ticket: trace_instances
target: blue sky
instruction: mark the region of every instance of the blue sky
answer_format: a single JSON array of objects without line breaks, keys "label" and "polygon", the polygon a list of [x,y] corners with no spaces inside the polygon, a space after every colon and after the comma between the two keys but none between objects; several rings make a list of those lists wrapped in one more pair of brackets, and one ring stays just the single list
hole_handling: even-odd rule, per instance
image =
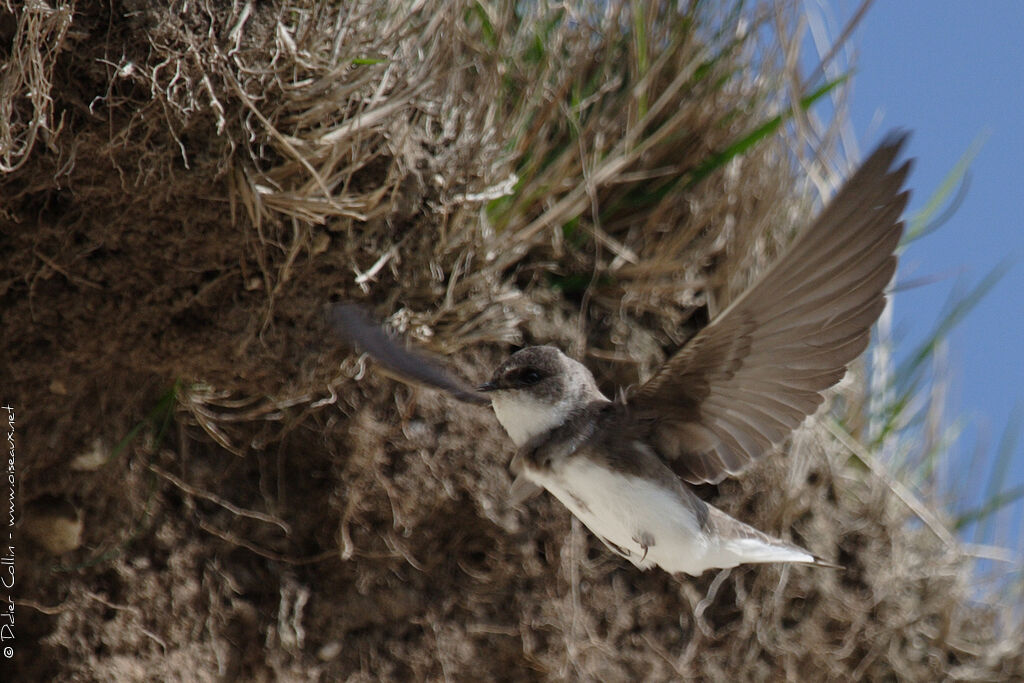
[{"label": "blue sky", "polygon": [[[948,399],[949,415],[966,418],[967,426],[945,468],[950,490],[971,497],[988,483],[990,461],[981,473],[971,471],[972,458],[979,447],[991,458],[1016,405],[1024,408],[1024,118],[1024,2],[1008,0],[971,3],[935,0],[927,2],[875,2],[853,36],[855,56],[850,118],[864,154],[889,130],[898,126],[913,131],[908,153],[917,159],[910,183],[914,191],[910,211],[919,209],[978,136],[987,136],[971,168],[968,192],[958,211],[938,231],[910,245],[902,258],[899,278],[904,281],[934,275],[941,281],[897,294],[895,301],[896,331],[903,353],[913,349],[935,325],[953,291],[976,283],[1001,262],[1012,258],[1012,268],[949,338],[950,395]],[[1002,526],[1011,530],[1010,539],[985,538],[1022,547],[1024,516],[1020,502],[999,518]],[[1024,484],[1024,443],[1018,442],[1005,487]],[[860,2],[831,1],[839,27]],[[961,501],[963,508],[975,501]]]}]

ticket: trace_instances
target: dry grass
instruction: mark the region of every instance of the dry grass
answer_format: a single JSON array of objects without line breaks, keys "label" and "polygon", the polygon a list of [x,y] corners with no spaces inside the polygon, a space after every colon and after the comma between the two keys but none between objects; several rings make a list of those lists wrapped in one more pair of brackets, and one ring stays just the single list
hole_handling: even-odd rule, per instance
[{"label": "dry grass", "polygon": [[[1011,678],[1024,672],[1015,626],[1000,623],[1000,610],[973,604],[965,554],[934,524],[924,526],[878,470],[857,466],[855,439],[817,419],[795,437],[789,452],[708,494],[731,513],[849,566],[844,573],[756,566],[692,580],[640,572],[609,554],[547,497],[517,511],[507,503],[509,446],[490,413],[396,385],[334,347],[321,310],[332,297],[366,301],[394,327],[480,379],[515,343],[551,341],[586,359],[607,388],[637,381],[744,287],[810,211],[809,187],[828,188],[835,129],[796,111],[784,135],[770,135],[731,159],[715,157],[806,94],[793,65],[793,7],[650,9],[635,17],[623,3],[537,7],[428,0],[388,12],[386,3],[254,2],[77,2],[8,6],[0,30],[10,51],[0,87],[0,130],[3,340],[9,361],[0,376],[19,417],[21,496],[41,519],[52,510],[77,510],[85,539],[80,548],[54,558],[32,537],[19,559],[19,674],[99,680],[534,678],[638,679]],[[850,380],[833,400],[856,435],[862,390]]]}]

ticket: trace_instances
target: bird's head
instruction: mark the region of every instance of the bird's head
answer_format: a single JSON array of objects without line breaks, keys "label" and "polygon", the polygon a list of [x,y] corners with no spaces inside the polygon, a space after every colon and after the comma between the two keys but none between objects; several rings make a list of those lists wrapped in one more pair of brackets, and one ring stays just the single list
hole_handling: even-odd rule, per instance
[{"label": "bird's head", "polygon": [[535,346],[525,348],[513,354],[495,370],[490,380],[479,386],[478,390],[489,394],[497,417],[516,445],[521,446],[534,437],[562,424],[572,412],[596,400],[605,400],[588,369],[553,346]]}]

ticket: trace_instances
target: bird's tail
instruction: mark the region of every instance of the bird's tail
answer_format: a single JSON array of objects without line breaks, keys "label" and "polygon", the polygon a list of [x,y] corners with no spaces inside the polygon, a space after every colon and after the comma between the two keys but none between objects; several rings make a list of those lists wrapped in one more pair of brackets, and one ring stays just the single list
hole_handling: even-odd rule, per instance
[{"label": "bird's tail", "polygon": [[710,506],[709,525],[717,532],[714,536],[718,542],[715,550],[721,567],[734,566],[745,563],[763,563],[786,562],[841,569],[842,567],[827,561],[798,546],[770,536],[739,521]]}]

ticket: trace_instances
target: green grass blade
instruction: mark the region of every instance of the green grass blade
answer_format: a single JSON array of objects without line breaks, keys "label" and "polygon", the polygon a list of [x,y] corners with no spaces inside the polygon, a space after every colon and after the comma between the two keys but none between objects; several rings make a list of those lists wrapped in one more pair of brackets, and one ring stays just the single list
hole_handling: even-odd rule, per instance
[{"label": "green grass blade", "polygon": [[922,367],[933,355],[937,344],[949,334],[969,314],[1003,277],[1012,265],[1012,260],[1007,258],[992,269],[977,285],[964,295],[954,300],[927,340],[915,351],[905,365],[897,371],[897,384],[909,383]]},{"label": "green grass blade", "polygon": [[181,386],[180,380],[176,380],[172,387],[162,395],[152,410],[147,414],[145,418],[132,427],[129,431],[112,449],[110,460],[116,459],[148,424],[154,428],[155,439],[158,443],[166,433],[172,419],[174,406],[177,400]]},{"label": "green grass blade", "polygon": [[[925,204],[909,221],[906,232],[902,240],[903,246],[932,232],[944,222],[948,210],[940,215],[940,210],[957,188],[964,182],[971,165],[992,131],[984,131],[978,134],[956,163],[946,175],[941,183]],[[956,205],[954,201],[954,210]]]},{"label": "green grass blade", "polygon": [[976,543],[988,538],[994,523],[994,513],[1003,507],[1014,502],[1024,496],[1024,483],[1007,491],[1002,490],[1007,479],[1011,463],[1016,453],[1021,431],[1021,427],[1024,422],[1024,404],[1018,403],[1014,408],[1003,431],[996,457],[993,463],[983,503],[975,512],[971,521],[983,522],[975,530]]},{"label": "green grass blade", "polygon": [[[745,152],[761,141],[773,134],[787,121],[793,116],[794,110],[791,106],[784,112],[769,119],[728,146],[720,152],[713,155],[696,167],[690,174],[685,188],[690,189],[716,170],[722,167],[737,156]],[[808,95],[800,99],[799,106],[802,110],[806,110],[827,94],[847,80],[848,76],[844,75],[823,85]]]},{"label": "green grass blade", "polygon": [[[1024,483],[988,498],[984,504],[957,516],[953,526],[957,532],[976,522],[991,521],[993,515],[1001,509],[1018,501],[1024,499]],[[975,542],[977,543],[986,536],[980,532],[981,526],[975,534]]]},{"label": "green grass blade", "polygon": [[[646,30],[644,8],[648,5],[638,0],[632,0],[633,35],[634,49],[636,60],[636,82],[642,82],[649,68],[647,37]],[[646,90],[642,90],[637,96],[638,117],[642,118],[647,113],[648,107]]]},{"label": "green grass blade", "polygon": [[924,378],[926,365],[934,356],[937,347],[966,316],[970,313],[1001,279],[1012,264],[1012,260],[1006,259],[995,267],[976,285],[967,293],[959,297],[952,298],[946,314],[942,317],[923,343],[897,368],[892,385],[897,388],[897,396],[883,408],[885,417],[882,428],[872,444],[876,448],[891,434],[902,426],[913,422],[903,415],[912,403]]},{"label": "green grass blade", "polygon": [[476,2],[469,10],[469,13],[476,17],[480,24],[480,28],[483,40],[488,47],[494,48],[498,44],[496,31],[487,11],[480,2]]}]

